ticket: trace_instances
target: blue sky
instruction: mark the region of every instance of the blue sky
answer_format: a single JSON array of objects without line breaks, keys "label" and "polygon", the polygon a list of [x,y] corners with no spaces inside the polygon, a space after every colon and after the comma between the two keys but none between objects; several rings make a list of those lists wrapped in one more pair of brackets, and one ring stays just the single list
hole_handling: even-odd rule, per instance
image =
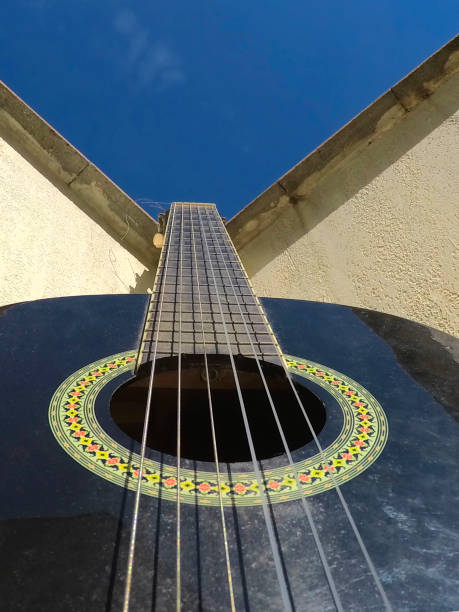
[{"label": "blue sky", "polygon": [[230,218],[279,177],[456,33],[459,10],[457,0],[383,0],[377,3],[361,0],[317,2],[302,0],[207,0],[155,2],[151,1],[89,0],[3,0],[0,7],[0,78],[132,197],[154,212],[148,202],[215,201],[223,215]]}]

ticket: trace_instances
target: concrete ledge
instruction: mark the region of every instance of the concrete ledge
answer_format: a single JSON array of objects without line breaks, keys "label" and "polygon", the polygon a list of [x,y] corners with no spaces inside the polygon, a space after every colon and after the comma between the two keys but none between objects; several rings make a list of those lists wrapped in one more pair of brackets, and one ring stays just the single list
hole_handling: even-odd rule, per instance
[{"label": "concrete ledge", "polygon": [[153,248],[152,239],[158,228],[156,221],[151,217],[101,171],[84,156],[21,99],[4,84],[0,80],[0,129],[14,146],[51,179],[55,180],[57,186],[62,183],[76,195],[74,202],[78,205],[81,201],[81,208],[111,235],[116,237],[126,249],[150,269],[155,265],[158,259],[158,249]]},{"label": "concrete ledge", "polygon": [[237,249],[241,249],[276,220],[286,208],[293,206],[308,195],[326,173],[338,166],[350,155],[364,148],[380,135],[390,129],[412,110],[433,94],[439,86],[459,70],[459,35],[444,46],[332,136],[232,218],[226,226]]}]

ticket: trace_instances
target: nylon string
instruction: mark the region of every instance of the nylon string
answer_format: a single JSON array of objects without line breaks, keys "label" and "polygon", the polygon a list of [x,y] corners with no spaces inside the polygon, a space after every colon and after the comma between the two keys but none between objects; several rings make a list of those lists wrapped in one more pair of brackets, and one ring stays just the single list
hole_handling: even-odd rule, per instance
[{"label": "nylon string", "polygon": [[204,355],[204,359],[206,382],[208,399],[209,413],[211,425],[212,440],[217,481],[217,485],[219,492],[219,501],[222,531],[223,535],[226,566],[230,603],[232,612],[236,611],[233,587],[229,549],[224,511],[219,464],[214,418],[213,407],[209,376],[206,341],[205,334],[200,285],[198,262],[196,252],[194,225],[194,211],[189,204],[190,212],[190,220],[193,250],[193,254],[196,271],[196,281],[198,293],[198,299]]},{"label": "nylon string", "polygon": [[[260,491],[260,495],[264,517],[272,552],[283,605],[284,609],[289,612],[293,612],[285,576],[280,555],[280,551],[276,539],[272,519],[269,513],[268,502],[263,487],[263,479],[260,471],[247,416],[238,376],[230,343],[225,319],[216,281],[215,274],[211,259],[206,236],[203,230],[201,212],[198,208],[198,215],[200,222],[202,235],[204,239],[207,252],[209,256],[210,269],[215,287],[217,300],[222,320],[224,332],[238,397],[250,452],[252,462],[257,482]],[[206,213],[207,221],[209,221],[209,215]]]},{"label": "nylon string", "polygon": [[[250,343],[251,351],[256,362],[258,369],[279,433],[286,454],[288,458],[289,464],[293,471],[297,482],[298,491],[302,491],[298,476],[298,472],[295,468],[293,459],[281,424],[275,407],[274,402],[257,354],[245,316],[243,312],[239,298],[232,280],[226,263],[224,259],[220,243],[219,248],[230,283],[233,294],[235,298],[244,327]],[[309,503],[303,495],[300,499],[319,554],[322,565],[336,608],[340,612],[344,611],[325,553],[311,511]],[[227,235],[228,241],[231,241],[230,237]]]},{"label": "nylon string", "polygon": [[[338,484],[336,482],[333,472],[329,470],[330,475],[337,495],[360,548],[384,605],[388,612],[392,612],[393,610],[384,588],[380,580],[373,562],[364,543],[363,539],[353,518],[348,505]],[[319,441],[301,400],[295,388],[291,377],[287,367],[283,359],[282,360],[283,367],[295,396],[319,451],[323,465],[327,464],[322,446]]]},{"label": "nylon string", "polygon": [[[159,329],[161,318],[165,289],[165,284],[170,250],[167,249],[165,268],[161,280],[162,285],[158,316],[158,321],[154,351],[149,382],[142,436],[138,478],[135,495],[134,509],[129,546],[123,607],[123,612],[128,612],[129,610],[132,586],[132,579],[134,563],[136,539],[140,501],[141,484],[142,480],[148,428],[149,424],[152,394],[159,334]],[[173,222],[175,215],[175,206],[172,217],[168,223],[165,240],[165,247],[169,241],[172,229]]]},{"label": "nylon string", "polygon": [[[182,309],[183,287],[183,227],[184,217],[182,204],[181,209],[180,242],[179,271],[180,278],[179,323],[178,371],[177,398],[177,489],[176,536],[176,611],[180,612],[181,608],[181,505],[181,404],[181,387],[182,365]],[[174,204],[174,212],[176,206]]]},{"label": "nylon string", "polygon": [[[340,502],[357,541],[372,577],[386,609],[389,612],[393,610],[383,586],[380,580],[373,562],[364,543],[363,539],[353,518],[348,505],[338,484],[336,482],[333,472],[329,470],[330,475]],[[285,373],[297,401],[305,419],[311,434],[319,451],[323,464],[327,465],[322,446],[316,434],[301,400],[296,390],[292,379],[281,353],[279,351],[279,355]],[[229,236],[225,227],[225,232],[230,240]]]},{"label": "nylon string", "polygon": [[[262,502],[263,511],[285,610],[292,610],[278,546],[275,538],[272,520],[269,515],[266,497],[250,430],[233,355],[231,349],[227,328],[205,233],[201,231],[209,258],[211,272],[213,279],[234,378],[253,464]],[[158,317],[158,324],[148,390],[146,410],[143,429],[139,469],[130,539],[123,612],[128,612],[130,603],[141,486],[148,428],[161,317],[162,313],[169,256],[170,250],[167,250],[165,269],[161,281],[162,285]],[[179,329],[179,380],[177,402],[177,423],[178,429],[177,452],[177,474],[178,478],[177,501],[177,610],[181,610],[180,597],[181,586],[180,573],[180,412],[181,350],[181,330],[182,292],[180,298]],[[330,474],[337,494],[386,609],[392,612],[392,607],[378,576],[376,570],[348,506],[331,470]],[[323,551],[306,499],[302,497],[303,504],[337,608],[340,612],[342,608],[333,583]],[[323,450],[294,385],[289,371],[282,356],[279,352],[284,371],[313,438],[325,465]],[[293,466],[293,461],[251,338],[250,333],[247,333],[268,397],[290,465]],[[234,604],[228,546],[220,485],[220,474],[217,472],[225,547],[232,611]],[[213,434],[214,455],[218,458],[208,373],[207,353],[205,353],[206,376],[208,385],[208,394]],[[175,204],[172,218],[166,230],[165,247],[169,242],[176,210]],[[247,332],[248,328],[233,284],[230,277],[231,285]],[[181,239],[180,254],[180,286],[183,291],[182,274],[183,263],[182,256],[183,245]],[[199,295],[204,348],[205,344],[202,305]],[[182,208],[181,238],[183,236],[183,206]],[[206,213],[207,220],[212,228],[212,218]],[[202,229],[202,218],[198,208],[198,218]],[[227,271],[226,261],[221,257]],[[218,471],[218,459],[216,465]]]}]

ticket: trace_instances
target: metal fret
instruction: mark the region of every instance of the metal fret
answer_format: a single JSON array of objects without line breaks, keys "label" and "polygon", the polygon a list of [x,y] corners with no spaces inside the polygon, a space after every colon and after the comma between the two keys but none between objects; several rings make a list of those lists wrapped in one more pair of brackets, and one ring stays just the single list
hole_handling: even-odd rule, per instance
[{"label": "metal fret", "polygon": [[[181,348],[183,353],[194,354],[228,354],[229,350],[235,355],[251,356],[255,352],[262,359],[278,356],[276,341],[250,285],[246,274],[214,204],[188,204],[174,203],[176,214],[170,219],[163,256],[158,270],[142,340],[140,363],[149,362],[153,348],[158,339],[158,356],[177,356],[179,348],[179,307],[181,303]],[[193,208],[207,206],[207,214],[201,225],[192,230],[190,214]],[[159,297],[163,296],[161,321],[157,320]],[[225,326],[228,333],[229,347],[224,334]],[[204,325],[204,339],[202,334],[201,317]],[[212,268],[214,277],[208,276]],[[180,267],[180,254],[183,258]],[[181,280],[178,284],[179,273]]]}]

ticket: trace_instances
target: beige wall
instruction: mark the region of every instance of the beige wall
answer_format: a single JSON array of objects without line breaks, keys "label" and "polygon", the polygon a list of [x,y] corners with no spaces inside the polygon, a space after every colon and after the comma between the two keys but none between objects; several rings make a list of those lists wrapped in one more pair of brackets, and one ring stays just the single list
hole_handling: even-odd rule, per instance
[{"label": "beige wall", "polygon": [[80,208],[75,196],[64,183],[60,184],[49,179],[4,140],[0,139],[0,212],[2,236],[0,243],[0,304],[50,297],[86,294],[145,292],[152,283],[152,273],[124,248],[122,234],[118,237],[109,235]]},{"label": "beige wall", "polygon": [[297,190],[298,202],[285,207],[282,216],[239,251],[258,295],[327,301],[374,309],[409,318],[459,336],[459,74],[442,85],[436,93],[405,116],[395,126],[378,137],[362,151],[355,153],[325,175],[316,186],[305,185]]}]

